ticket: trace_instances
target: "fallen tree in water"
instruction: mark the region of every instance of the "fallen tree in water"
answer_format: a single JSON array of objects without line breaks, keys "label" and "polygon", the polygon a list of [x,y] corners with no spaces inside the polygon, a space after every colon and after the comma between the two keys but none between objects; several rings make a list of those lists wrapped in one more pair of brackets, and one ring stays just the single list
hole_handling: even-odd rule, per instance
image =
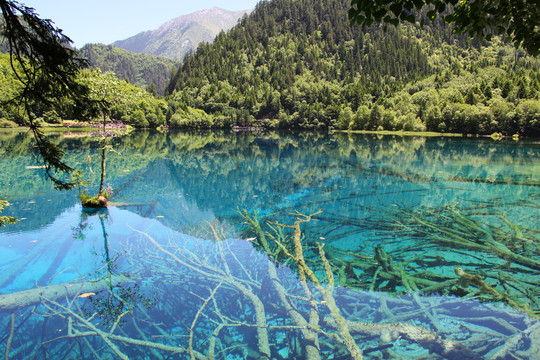
[{"label": "fallen tree in water", "polygon": [[51,301],[62,301],[66,299],[72,299],[81,296],[86,297],[99,292],[118,285],[120,283],[128,280],[125,276],[113,275],[106,278],[46,286],[14,293],[4,295],[0,295],[0,312],[11,312],[31,306],[35,306],[41,304],[44,300]]},{"label": "fallen tree in water", "polygon": [[[129,241],[123,244],[125,268],[130,270],[129,284],[120,275],[110,277],[119,281],[113,286],[105,278],[92,284],[92,288],[74,288],[80,282],[52,287],[46,294],[34,288],[31,298],[40,300],[34,310],[18,308],[16,317],[6,314],[0,318],[10,329],[9,334],[0,335],[0,342],[10,340],[6,358],[89,358],[151,358],[156,359],[181,358],[201,360],[224,359],[363,359],[374,352],[380,358],[416,358],[434,356],[449,359],[468,359],[517,357],[531,360],[539,342],[533,336],[537,331],[539,322],[505,308],[492,308],[463,299],[448,297],[396,297],[379,292],[351,290],[339,285],[339,271],[328,254],[332,246],[319,244],[311,246],[301,227],[310,222],[314,214],[306,216],[297,213],[293,225],[274,222],[260,223],[258,217],[243,214],[252,232],[247,241],[224,239],[219,224],[209,223],[215,241],[203,241],[191,237],[163,238],[135,230]],[[378,275],[406,279],[389,255],[377,249]],[[253,243],[262,244],[268,254],[253,249]],[[159,292],[159,303],[151,300],[153,291]],[[467,311],[465,319],[459,312],[461,306]],[[283,259],[288,259],[290,266],[282,266]]]}]

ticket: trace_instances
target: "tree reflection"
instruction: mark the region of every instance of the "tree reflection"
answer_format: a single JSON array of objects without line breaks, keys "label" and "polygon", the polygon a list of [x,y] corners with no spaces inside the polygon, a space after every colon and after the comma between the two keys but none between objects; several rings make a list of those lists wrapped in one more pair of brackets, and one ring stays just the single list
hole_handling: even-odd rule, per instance
[{"label": "tree reflection", "polygon": [[142,294],[137,283],[130,281],[120,282],[113,280],[120,276],[126,279],[130,277],[124,270],[119,271],[117,263],[125,254],[123,253],[117,253],[111,259],[111,253],[109,247],[109,237],[106,225],[110,220],[110,211],[106,208],[84,208],[81,210],[80,223],[74,230],[73,236],[78,240],[85,241],[88,228],[92,218],[99,220],[101,230],[100,234],[103,241],[103,258],[105,273],[104,279],[108,285],[106,289],[95,292],[86,293],[89,300],[84,306],[81,306],[82,313],[87,317],[96,317],[104,327],[109,327],[114,324],[118,325],[118,319],[130,312],[139,304],[147,308],[152,307],[153,300]]}]

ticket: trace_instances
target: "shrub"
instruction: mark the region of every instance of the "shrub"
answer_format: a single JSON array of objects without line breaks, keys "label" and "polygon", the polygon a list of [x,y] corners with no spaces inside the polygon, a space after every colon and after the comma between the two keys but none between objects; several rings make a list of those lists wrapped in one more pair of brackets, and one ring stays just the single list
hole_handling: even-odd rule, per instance
[{"label": "shrub", "polygon": [[17,128],[18,126],[15,122],[8,120],[4,118],[0,119],[0,128]]},{"label": "shrub", "polygon": [[130,118],[131,122],[132,125],[138,128],[144,128],[149,126],[149,123],[145,116],[143,111],[139,109],[134,112]]},{"label": "shrub", "polygon": [[60,124],[62,123],[62,119],[54,109],[43,114],[43,119],[44,119],[46,123],[53,124]]},{"label": "shrub", "polygon": [[516,113],[519,127],[520,134],[532,137],[536,137],[540,135],[540,101],[536,100],[525,100],[520,103],[516,109]]},{"label": "shrub", "polygon": [[84,191],[81,191],[79,195],[80,201],[81,201],[81,205],[86,208],[100,208],[107,207],[107,203],[109,199],[109,193],[105,191],[101,195],[104,199],[104,200],[98,196],[90,197],[90,195]]},{"label": "shrub", "polygon": [[174,128],[181,127],[182,127],[183,123],[183,119],[181,114],[180,113],[176,113],[172,115],[169,121],[169,126]]},{"label": "shrub", "polygon": [[207,114],[203,111],[198,109],[189,108],[185,111],[179,109],[176,113],[172,115],[169,121],[169,126],[179,128],[209,128],[213,126],[213,120],[211,116]]},{"label": "shrub", "polygon": [[353,120],[354,115],[350,107],[345,107],[347,108],[342,109],[340,113],[338,118],[337,125],[338,129],[346,130],[350,127]]},{"label": "shrub", "polygon": [[365,105],[361,105],[358,109],[351,125],[351,128],[357,130],[363,130],[367,128],[370,117],[371,112],[369,108]]}]

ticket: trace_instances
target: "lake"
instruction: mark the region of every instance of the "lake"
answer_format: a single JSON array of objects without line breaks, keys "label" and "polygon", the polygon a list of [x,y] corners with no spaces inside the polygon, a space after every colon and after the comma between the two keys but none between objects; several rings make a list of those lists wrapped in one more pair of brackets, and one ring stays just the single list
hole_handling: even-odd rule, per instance
[{"label": "lake", "polygon": [[[77,190],[57,192],[45,178],[27,136],[15,133],[0,133],[0,198],[11,202],[2,214],[18,217],[20,222],[0,229],[0,343],[7,359],[361,359],[403,358],[408,359],[538,359],[540,339],[540,141],[530,140],[367,135],[340,133],[216,132],[136,132],[112,139],[113,151],[107,153],[105,180],[112,193],[108,210],[81,209]],[[52,135],[65,151],[65,162],[82,171],[89,184],[82,189],[94,195],[99,183],[99,142],[96,138]]]}]

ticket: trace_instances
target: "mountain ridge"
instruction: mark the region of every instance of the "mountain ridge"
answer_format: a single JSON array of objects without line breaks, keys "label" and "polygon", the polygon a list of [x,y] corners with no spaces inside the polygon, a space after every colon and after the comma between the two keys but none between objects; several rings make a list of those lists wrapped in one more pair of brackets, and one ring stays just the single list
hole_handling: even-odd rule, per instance
[{"label": "mountain ridge", "polygon": [[232,11],[227,10],[217,7],[209,9],[205,9],[189,14],[180,16],[170,20],[161,25],[157,29],[144,31],[125,39],[116,41],[111,45],[130,51],[140,53],[146,53],[181,60],[190,50],[194,50],[202,42],[212,42],[216,36],[222,31],[228,30],[237,24],[238,20],[245,14],[249,14],[253,9],[248,10]]}]

